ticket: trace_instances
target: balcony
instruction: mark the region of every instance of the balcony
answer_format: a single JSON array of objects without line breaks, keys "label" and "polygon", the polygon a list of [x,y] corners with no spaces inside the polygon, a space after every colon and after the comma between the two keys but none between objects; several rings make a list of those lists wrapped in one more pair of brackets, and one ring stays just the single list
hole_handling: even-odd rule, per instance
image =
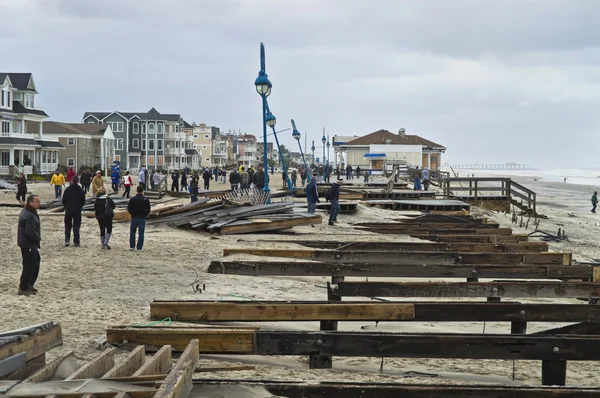
[{"label": "balcony", "polygon": [[186,139],[185,136],[187,135],[181,132],[168,132],[166,133],[165,134],[165,140],[178,141],[184,140]]},{"label": "balcony", "polygon": [[185,149],[183,148],[167,148],[165,154],[166,152],[166,155],[176,156],[180,156],[185,155]]},{"label": "balcony", "polygon": [[189,134],[184,134],[185,136],[185,141],[188,142],[193,142],[194,140],[194,139],[193,135]]}]

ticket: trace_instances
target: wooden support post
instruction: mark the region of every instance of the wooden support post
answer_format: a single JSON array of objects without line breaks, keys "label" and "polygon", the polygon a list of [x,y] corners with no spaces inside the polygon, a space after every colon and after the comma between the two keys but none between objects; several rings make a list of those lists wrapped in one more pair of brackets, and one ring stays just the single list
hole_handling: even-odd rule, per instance
[{"label": "wooden support post", "polygon": [[567,360],[542,360],[542,385],[553,385],[564,386],[566,383],[566,376]]},{"label": "wooden support post", "polygon": [[[332,369],[332,356],[309,355],[309,369]],[[331,283],[327,283],[327,293],[329,302],[341,302],[342,299],[338,292],[337,287],[335,291],[330,284]],[[338,321],[333,321],[325,320],[320,322],[320,330],[325,331],[338,331]]]},{"label": "wooden support post", "polygon": [[490,302],[500,302],[501,300],[501,298],[499,297],[487,297],[487,301]]},{"label": "wooden support post", "polygon": [[527,322],[525,321],[511,321],[511,334],[526,334],[527,326]]},{"label": "wooden support post", "polygon": [[339,284],[337,283],[342,282],[346,279],[345,278],[344,276],[332,276],[332,284]]}]

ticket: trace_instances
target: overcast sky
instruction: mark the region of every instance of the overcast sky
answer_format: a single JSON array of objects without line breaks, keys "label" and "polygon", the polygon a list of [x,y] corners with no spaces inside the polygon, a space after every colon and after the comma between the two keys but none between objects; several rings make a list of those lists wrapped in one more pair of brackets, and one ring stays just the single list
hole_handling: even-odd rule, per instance
[{"label": "overcast sky", "polygon": [[[274,86],[268,103],[278,120],[277,130],[290,127],[290,118],[294,118],[301,133],[320,143],[323,126],[330,135],[364,135],[383,128],[396,132],[400,127],[448,147],[444,160],[453,163],[514,161],[542,166],[600,166],[600,23],[600,1],[590,0],[380,0],[92,0],[0,0],[0,71],[33,73],[39,93],[38,102],[55,121],[80,122],[84,111],[146,111],[154,106],[162,113],[179,113],[189,122],[201,122],[261,136],[261,102],[252,85],[259,69],[259,43],[266,43],[267,72]],[[297,148],[289,131],[281,134],[283,144]]]}]

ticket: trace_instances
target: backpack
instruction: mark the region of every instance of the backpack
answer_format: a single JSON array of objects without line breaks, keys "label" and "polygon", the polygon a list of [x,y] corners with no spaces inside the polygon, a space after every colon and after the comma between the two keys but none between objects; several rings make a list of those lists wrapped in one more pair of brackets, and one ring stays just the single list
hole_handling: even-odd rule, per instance
[{"label": "backpack", "polygon": [[114,211],[110,205],[109,206],[109,201],[107,196],[106,198],[104,214],[104,217],[107,218],[111,219],[114,218]]}]

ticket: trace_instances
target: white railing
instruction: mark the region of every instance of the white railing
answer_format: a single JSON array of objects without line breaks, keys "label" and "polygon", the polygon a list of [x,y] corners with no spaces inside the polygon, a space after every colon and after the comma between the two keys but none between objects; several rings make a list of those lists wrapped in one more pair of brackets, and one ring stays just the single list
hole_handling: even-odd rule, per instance
[{"label": "white railing", "polygon": [[0,166],[0,175],[8,175],[9,173],[9,166]]},{"label": "white railing", "polygon": [[167,148],[166,153],[168,155],[174,155],[178,156],[185,155],[185,149],[183,148]]},{"label": "white railing", "polygon": [[40,168],[40,174],[45,174],[54,172],[58,167],[58,163],[42,163],[39,168]]},{"label": "white railing", "polygon": [[184,133],[176,132],[170,132],[165,134],[165,139],[168,140],[184,140],[185,138],[185,134]]}]

